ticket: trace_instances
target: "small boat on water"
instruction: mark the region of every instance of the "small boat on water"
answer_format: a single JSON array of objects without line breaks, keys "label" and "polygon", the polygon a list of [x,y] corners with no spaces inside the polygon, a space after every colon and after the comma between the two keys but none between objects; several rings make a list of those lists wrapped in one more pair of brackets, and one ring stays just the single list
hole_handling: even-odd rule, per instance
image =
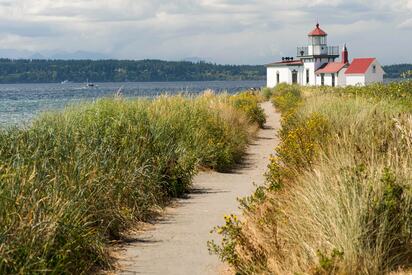
[{"label": "small boat on water", "polygon": [[68,84],[71,82],[69,80],[65,80],[60,83],[62,84]]},{"label": "small boat on water", "polygon": [[88,78],[85,86],[85,88],[94,88],[99,87],[97,85],[91,82],[89,82]]},{"label": "small boat on water", "polygon": [[122,97],[123,93],[123,90],[124,86],[122,85],[117,91],[115,95],[115,97]]}]

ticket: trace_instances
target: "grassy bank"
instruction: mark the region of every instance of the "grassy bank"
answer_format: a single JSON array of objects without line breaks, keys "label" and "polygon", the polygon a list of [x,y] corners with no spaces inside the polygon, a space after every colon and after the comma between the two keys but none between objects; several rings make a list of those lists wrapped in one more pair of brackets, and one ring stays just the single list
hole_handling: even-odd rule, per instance
[{"label": "grassy bank", "polygon": [[94,103],[70,107],[61,112],[41,115],[28,129],[8,129],[0,131],[0,273],[87,273],[96,268],[110,268],[110,257],[107,252],[107,244],[112,240],[121,238],[121,234],[137,222],[148,220],[158,208],[167,204],[171,198],[182,195],[190,186],[193,177],[200,166],[221,170],[227,170],[240,160],[244,151],[258,124],[262,124],[264,120],[263,112],[258,105],[259,97],[248,92],[232,96],[206,93],[197,98],[173,97],[161,97],[155,100],[125,100],[118,98],[100,100]]},{"label": "grassy bank", "polygon": [[270,161],[267,173],[267,185],[257,190],[252,196],[241,201],[244,217],[242,221],[233,215],[225,217],[225,224],[215,230],[223,236],[222,244],[210,244],[210,248],[241,274],[383,274],[411,268],[412,258],[412,119],[411,112],[412,82],[364,87],[350,87],[342,89],[320,88],[306,88],[282,85],[273,92],[272,101],[282,114],[282,128],[279,132],[280,143]]}]

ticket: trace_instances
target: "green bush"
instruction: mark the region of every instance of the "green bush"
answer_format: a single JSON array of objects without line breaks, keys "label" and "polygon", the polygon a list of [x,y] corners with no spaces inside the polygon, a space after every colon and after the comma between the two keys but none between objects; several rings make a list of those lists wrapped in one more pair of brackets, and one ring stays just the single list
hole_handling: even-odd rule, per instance
[{"label": "green bush", "polygon": [[257,123],[261,129],[266,122],[266,117],[263,109],[259,106],[260,101],[258,96],[251,92],[243,92],[231,97],[231,102],[235,108],[244,112],[252,123]]},{"label": "green bush", "polygon": [[283,113],[290,111],[291,111],[298,106],[301,100],[301,92],[299,87],[295,85],[291,85],[283,84],[283,83],[278,85],[275,89],[273,93],[272,102],[275,107],[280,111]]},{"label": "green bush", "polygon": [[273,89],[265,87],[266,88],[262,88],[261,93],[263,97],[266,101],[270,100],[273,95]]}]

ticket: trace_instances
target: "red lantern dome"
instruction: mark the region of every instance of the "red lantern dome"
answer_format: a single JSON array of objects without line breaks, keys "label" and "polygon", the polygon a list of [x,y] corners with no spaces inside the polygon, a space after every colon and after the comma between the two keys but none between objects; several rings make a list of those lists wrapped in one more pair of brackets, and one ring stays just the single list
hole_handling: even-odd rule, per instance
[{"label": "red lantern dome", "polygon": [[319,23],[315,26],[317,27],[307,35],[311,36],[327,36],[327,33],[321,29]]}]

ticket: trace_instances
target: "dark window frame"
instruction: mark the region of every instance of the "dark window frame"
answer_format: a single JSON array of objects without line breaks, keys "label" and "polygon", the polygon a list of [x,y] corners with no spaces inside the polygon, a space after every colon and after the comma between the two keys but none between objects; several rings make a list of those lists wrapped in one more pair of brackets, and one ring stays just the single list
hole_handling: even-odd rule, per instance
[{"label": "dark window frame", "polygon": [[294,69],[293,71],[292,69],[292,84],[298,84],[298,71]]}]

